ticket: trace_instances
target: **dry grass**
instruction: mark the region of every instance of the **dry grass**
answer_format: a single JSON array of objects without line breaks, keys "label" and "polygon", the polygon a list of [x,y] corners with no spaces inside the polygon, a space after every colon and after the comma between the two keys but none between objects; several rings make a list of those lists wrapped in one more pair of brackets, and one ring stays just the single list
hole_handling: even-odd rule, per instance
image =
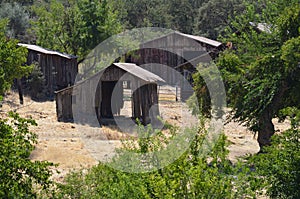
[{"label": "dry grass", "polygon": [[[100,128],[78,125],[79,124],[57,122],[55,102],[51,101],[41,102],[36,102],[27,97],[24,100],[24,105],[18,105],[18,94],[10,91],[3,102],[3,106],[0,110],[0,117],[6,117],[7,111],[12,110],[17,112],[22,116],[27,118],[31,117],[37,121],[38,127],[33,127],[30,129],[39,136],[39,141],[34,151],[31,155],[32,160],[46,160],[59,164],[58,169],[63,173],[54,175],[55,180],[62,180],[63,175],[71,169],[77,169],[82,167],[89,168],[97,163],[96,153],[100,153],[101,158],[112,153],[111,147],[120,145],[116,142],[108,143],[103,143],[103,140],[118,140],[127,138],[131,135],[118,131],[120,130],[114,126],[108,126]],[[225,133],[232,144],[229,148],[230,152],[229,159],[234,160],[239,156],[249,153],[256,153],[259,149],[256,140],[251,133],[241,126],[233,122],[226,125],[224,129]],[[166,121],[177,126],[192,126],[197,122],[196,118],[192,117],[184,103],[174,101],[175,97],[172,101],[160,101],[160,109],[161,117]],[[274,120],[277,131],[282,131],[290,126],[288,123],[281,124]],[[130,107],[124,108],[126,113],[132,112]],[[93,138],[88,142],[84,141],[86,138]],[[110,149],[106,149],[107,145]]]}]

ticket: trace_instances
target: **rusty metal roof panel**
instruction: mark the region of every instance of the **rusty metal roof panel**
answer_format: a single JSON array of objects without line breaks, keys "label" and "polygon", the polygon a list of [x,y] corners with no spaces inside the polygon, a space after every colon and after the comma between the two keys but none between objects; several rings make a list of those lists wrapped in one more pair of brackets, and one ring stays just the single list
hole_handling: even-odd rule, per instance
[{"label": "rusty metal roof panel", "polygon": [[135,64],[129,63],[116,63],[112,64],[114,65],[133,75],[147,82],[156,82],[160,81],[161,82],[165,82],[162,78],[157,75],[150,72],[140,67]]},{"label": "rusty metal roof panel", "polygon": [[26,44],[20,43],[17,45],[24,47],[25,47],[30,50],[36,51],[41,53],[51,55],[55,55],[69,59],[71,59],[78,58],[76,56],[72,55],[70,55],[62,53],[55,51],[49,50],[36,45]]}]

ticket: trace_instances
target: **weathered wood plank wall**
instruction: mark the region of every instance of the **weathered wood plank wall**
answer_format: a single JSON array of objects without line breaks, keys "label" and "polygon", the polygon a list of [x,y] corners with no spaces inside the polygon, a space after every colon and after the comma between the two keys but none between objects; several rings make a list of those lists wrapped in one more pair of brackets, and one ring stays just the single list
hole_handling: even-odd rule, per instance
[{"label": "weathered wood plank wall", "polygon": [[191,75],[196,71],[192,64],[188,64],[189,66],[185,68],[183,67],[177,67],[197,57],[203,56],[208,53],[208,55],[193,62],[192,63],[196,65],[200,62],[204,62],[206,63],[213,60],[217,55],[220,50],[221,50],[222,46],[217,47],[204,43],[195,40],[190,37],[184,36],[184,34],[178,33],[175,32],[166,36],[146,42],[140,46],[140,49],[131,53],[134,55],[128,54],[126,60],[130,62],[135,63],[145,69],[159,76],[164,79],[167,83],[173,86],[177,85],[177,86],[181,87],[182,93],[181,99],[184,100],[188,98],[192,92],[191,86],[182,85],[186,83],[179,80],[182,80],[181,75],[185,77],[188,82],[192,83]]},{"label": "weathered wood plank wall", "polygon": [[27,63],[29,65],[34,63],[38,64],[45,78],[45,87],[47,90],[47,95],[51,97],[52,96],[54,95],[54,91],[62,89],[67,87],[73,85],[76,78],[78,72],[77,59],[76,57],[70,59],[56,55],[48,54],[44,54],[37,51],[31,50],[29,48],[28,52]]},{"label": "weathered wood plank wall", "polygon": [[[111,92],[103,91],[103,82],[121,82],[125,80],[130,82],[133,95],[132,98],[132,117],[140,119],[144,124],[149,123],[152,119],[156,119],[157,115],[159,115],[158,101],[157,84],[147,82],[131,75],[127,72],[117,67],[109,67],[105,70],[80,83],[68,88],[56,92],[57,117],[59,121],[71,121],[76,120],[77,123],[89,124],[93,125],[100,121],[103,116],[109,115],[108,111],[110,110],[109,106],[113,103],[112,113],[116,114],[122,107],[121,100],[123,104],[123,96],[121,92],[123,92],[122,84],[119,83],[119,90],[115,99],[111,99],[111,96],[109,96],[109,100],[106,95],[111,95]],[[105,106],[105,114],[100,110]],[[118,103],[117,107],[113,106]],[[106,101],[111,100],[113,101]]]}]

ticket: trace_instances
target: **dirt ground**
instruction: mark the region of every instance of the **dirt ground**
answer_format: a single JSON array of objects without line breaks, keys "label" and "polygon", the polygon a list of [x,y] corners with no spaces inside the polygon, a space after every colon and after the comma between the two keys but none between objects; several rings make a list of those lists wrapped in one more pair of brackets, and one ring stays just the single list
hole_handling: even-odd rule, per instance
[{"label": "dirt ground", "polygon": [[[36,120],[38,126],[30,128],[34,132],[38,134],[38,143],[30,158],[33,160],[45,160],[59,164],[57,168],[60,172],[53,175],[54,180],[61,181],[67,172],[74,169],[85,168],[89,168],[94,165],[100,160],[108,159],[114,153],[114,148],[120,145],[119,139],[128,136],[120,132],[114,126],[98,127],[83,126],[78,124],[58,122],[56,116],[56,106],[54,101],[38,102],[33,101],[29,98],[25,97],[23,106],[18,103],[18,95],[14,92],[10,92],[6,96],[0,109],[0,115],[4,116],[8,110],[14,110],[24,117],[31,117]],[[230,123],[225,125],[224,130],[231,144],[229,147],[230,152],[229,157],[233,162],[238,157],[247,154],[257,153],[259,149],[256,139],[246,128],[231,121]],[[161,117],[168,122],[181,126],[194,124],[197,120],[192,117],[185,104],[173,101],[161,101],[160,106]],[[289,127],[288,122],[284,123],[279,123],[274,120],[276,130],[281,131]],[[120,113],[129,114],[128,108],[125,102],[125,109]]]}]

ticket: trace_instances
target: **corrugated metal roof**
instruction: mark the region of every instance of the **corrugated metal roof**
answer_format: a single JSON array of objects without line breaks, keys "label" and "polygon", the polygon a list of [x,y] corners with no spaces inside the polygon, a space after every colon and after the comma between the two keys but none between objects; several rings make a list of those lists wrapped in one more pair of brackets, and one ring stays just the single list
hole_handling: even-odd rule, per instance
[{"label": "corrugated metal roof", "polygon": [[77,58],[76,56],[72,55],[70,55],[62,53],[55,51],[49,50],[36,45],[26,44],[20,43],[17,45],[25,47],[28,49],[39,52],[45,54],[51,55],[55,55],[69,59]]},{"label": "corrugated metal roof", "polygon": [[169,36],[175,34],[192,39],[199,42],[207,44],[214,47],[218,47],[222,45],[222,43],[214,40],[209,39],[205,37],[192,35],[183,33],[176,31],[173,32],[165,35],[164,35],[160,37],[149,40],[148,40],[142,44],[144,45],[151,42],[162,39],[164,39]]},{"label": "corrugated metal roof", "polygon": [[[110,67],[113,65],[125,71],[138,78],[147,82],[155,83],[159,81],[162,82],[166,82],[162,78],[146,70],[135,64],[129,63],[113,63]],[[75,83],[76,84],[62,89],[58,91],[55,91],[55,93],[59,93],[76,87],[83,84],[87,81],[91,79],[99,76],[99,74],[103,73],[108,67],[101,70],[95,74],[88,78]]]},{"label": "corrugated metal roof", "polygon": [[140,67],[135,64],[129,63],[113,63],[113,65],[114,65],[133,75],[147,82],[156,82],[160,81],[161,82],[165,82],[162,78],[157,75],[154,74]]},{"label": "corrugated metal roof", "polygon": [[218,47],[218,46],[222,45],[222,43],[214,40],[209,39],[204,37],[192,35],[186,34],[180,32],[176,32],[177,34],[193,39],[200,42],[208,44],[212,46]]}]

